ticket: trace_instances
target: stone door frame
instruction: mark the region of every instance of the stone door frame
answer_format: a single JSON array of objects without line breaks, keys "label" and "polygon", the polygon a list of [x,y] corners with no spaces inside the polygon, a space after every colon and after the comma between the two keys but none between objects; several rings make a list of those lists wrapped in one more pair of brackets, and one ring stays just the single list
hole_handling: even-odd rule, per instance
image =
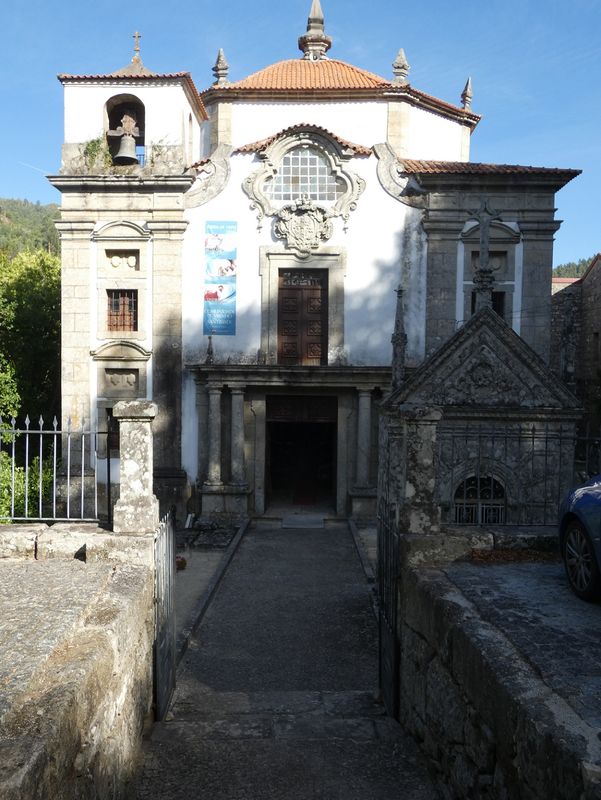
[{"label": "stone door frame", "polygon": [[328,273],[328,353],[327,364],[334,364],[344,362],[344,280],[346,273],[346,249],[338,247],[323,247],[305,259],[301,259],[284,247],[260,247],[259,273],[261,277],[261,358],[264,363],[276,365],[278,357],[278,295],[280,270],[290,270],[325,269]]}]

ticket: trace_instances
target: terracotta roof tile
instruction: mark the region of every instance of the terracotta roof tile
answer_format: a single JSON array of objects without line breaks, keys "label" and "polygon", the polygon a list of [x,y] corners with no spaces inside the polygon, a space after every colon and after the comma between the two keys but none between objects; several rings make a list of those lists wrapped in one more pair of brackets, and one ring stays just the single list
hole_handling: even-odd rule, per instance
[{"label": "terracotta roof tile", "polygon": [[333,59],[310,60],[302,59],[292,59],[273,64],[239,81],[220,85],[214,84],[200,94],[207,104],[229,96],[238,99],[248,96],[261,97],[301,94],[322,94],[335,97],[341,94],[346,98],[357,96],[361,98],[384,98],[399,96],[418,106],[465,122],[473,129],[479,122],[480,116],[467,109],[453,105],[413,88],[408,84],[396,84],[375,74],[341,61]]},{"label": "terracotta roof tile", "polygon": [[296,90],[339,90],[372,89],[391,86],[390,82],[377,75],[341,61],[330,59],[314,61],[303,59],[292,59],[273,64],[241,80],[220,88],[231,90],[243,89],[265,91],[281,90],[285,91]]},{"label": "terracotta roof tile", "polygon": [[492,174],[503,175],[520,174],[569,176],[574,177],[580,174],[581,170],[544,167],[504,164],[494,164],[467,162],[457,162],[435,161],[405,159],[400,162],[403,171],[409,173],[432,174]]},{"label": "terracotta roof tile", "polygon": [[190,77],[190,72],[183,72],[160,74],[155,73],[149,74],[135,74],[119,75],[118,72],[107,74],[91,74],[77,75],[62,73],[57,76],[59,81],[82,80],[100,80],[104,81],[113,80],[117,81],[125,78],[128,80],[143,81],[147,81],[151,82],[158,79],[175,79],[179,78]]},{"label": "terracotta roof tile", "polygon": [[345,149],[352,150],[358,155],[371,155],[372,148],[350,142],[341,138],[322,127],[309,124],[300,123],[289,127],[265,139],[249,144],[238,147],[233,153],[239,154],[259,152],[266,148],[278,139],[287,135],[293,132],[301,131],[316,132],[323,134],[336,141]]}]

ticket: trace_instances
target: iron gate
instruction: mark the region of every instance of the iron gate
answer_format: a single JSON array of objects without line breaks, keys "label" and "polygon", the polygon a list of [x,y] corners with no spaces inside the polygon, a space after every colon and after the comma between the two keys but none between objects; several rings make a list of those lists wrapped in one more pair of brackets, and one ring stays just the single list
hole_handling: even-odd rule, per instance
[{"label": "iron gate", "polygon": [[[400,569],[399,536],[395,506],[390,504],[388,489],[389,482],[385,480],[385,494],[379,498],[378,507],[377,522],[379,627],[379,688],[388,714],[398,720],[399,714],[399,669],[400,647],[398,635],[399,573]],[[389,467],[389,449],[387,448],[382,468],[388,473]]]},{"label": "iron gate", "polygon": [[153,652],[153,681],[155,717],[158,721],[164,719],[172,697],[176,681],[176,635],[174,594],[175,560],[174,525],[172,515],[168,514],[163,518],[155,535],[155,638]]}]

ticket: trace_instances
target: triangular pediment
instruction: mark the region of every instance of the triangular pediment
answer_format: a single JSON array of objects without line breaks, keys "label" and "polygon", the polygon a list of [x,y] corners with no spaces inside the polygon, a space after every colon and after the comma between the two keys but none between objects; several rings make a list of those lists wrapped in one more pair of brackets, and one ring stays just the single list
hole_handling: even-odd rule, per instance
[{"label": "triangular pediment", "polygon": [[400,388],[389,397],[386,403],[388,407],[407,402],[428,405],[485,410],[516,409],[553,409],[578,412],[579,402],[550,370],[541,358],[491,309],[483,309],[474,316],[440,348],[421,365]]}]

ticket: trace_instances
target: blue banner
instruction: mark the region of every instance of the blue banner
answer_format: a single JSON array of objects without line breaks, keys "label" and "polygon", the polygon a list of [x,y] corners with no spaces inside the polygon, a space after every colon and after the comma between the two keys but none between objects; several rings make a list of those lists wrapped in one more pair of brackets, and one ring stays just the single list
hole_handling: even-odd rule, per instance
[{"label": "blue banner", "polygon": [[205,266],[203,335],[236,335],[237,242],[237,222],[205,222]]}]

